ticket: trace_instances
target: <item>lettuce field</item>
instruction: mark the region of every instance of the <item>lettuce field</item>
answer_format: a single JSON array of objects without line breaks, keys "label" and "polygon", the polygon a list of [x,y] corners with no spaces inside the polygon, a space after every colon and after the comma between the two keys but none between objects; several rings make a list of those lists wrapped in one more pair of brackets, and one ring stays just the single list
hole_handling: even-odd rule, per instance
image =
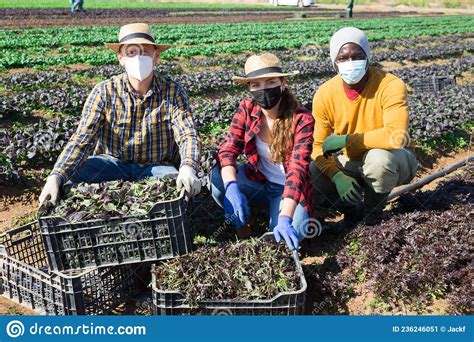
[{"label": "lettuce field", "polygon": [[[190,13],[181,8],[129,9],[94,9],[70,17],[67,9],[0,8],[0,89],[0,232],[35,220],[39,193],[56,159],[77,127],[85,99],[96,83],[123,72],[115,54],[105,48],[103,42],[116,42],[119,25],[155,18],[152,27],[156,41],[174,46],[162,54],[156,69],[176,80],[187,90],[194,112],[194,119],[203,142],[203,150],[199,173],[203,189],[189,215],[196,246],[211,245],[234,239],[236,230],[224,224],[222,211],[213,201],[206,187],[208,174],[213,165],[217,144],[227,129],[237,105],[248,94],[230,80],[233,75],[242,75],[246,58],[255,52],[270,51],[280,57],[285,70],[299,70],[300,74],[292,79],[289,87],[309,110],[314,93],[322,83],[335,75],[329,57],[329,40],[333,32],[344,26],[355,26],[367,32],[372,50],[372,64],[391,72],[406,82],[409,88],[410,134],[415,139],[420,167],[416,180],[470,156],[472,145],[474,97],[474,16],[449,16],[429,14],[363,12],[354,20],[345,20],[337,10],[286,8],[248,8],[243,6],[223,9],[201,7]],[[383,222],[374,227],[360,225],[347,232],[326,232],[304,243],[300,252],[308,285],[305,314],[468,314],[473,300],[469,273],[472,261],[473,168],[467,167],[417,191],[408,193],[388,205]],[[456,82],[438,91],[420,89],[417,82],[435,76],[454,78]],[[135,305],[124,304],[117,313],[151,314],[139,300]],[[2,298],[0,305],[1,313],[22,313],[23,309]],[[252,235],[257,236],[266,229],[261,221],[252,226]]]}]

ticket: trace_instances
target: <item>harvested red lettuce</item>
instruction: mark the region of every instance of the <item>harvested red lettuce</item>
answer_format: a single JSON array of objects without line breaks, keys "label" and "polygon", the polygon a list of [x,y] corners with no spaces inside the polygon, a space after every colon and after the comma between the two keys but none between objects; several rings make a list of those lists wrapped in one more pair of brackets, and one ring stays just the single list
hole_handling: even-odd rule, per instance
[{"label": "harvested red lettuce", "polygon": [[251,239],[235,243],[228,243],[210,248],[203,248],[160,265],[155,268],[158,289],[183,292],[189,305],[194,305],[204,300],[235,299],[270,299],[281,292],[296,291],[301,287],[295,263],[288,249],[282,244],[277,245],[255,239]]},{"label": "harvested red lettuce", "polygon": [[176,180],[168,178],[161,179],[151,178],[147,178],[134,182],[120,180],[89,184],[85,183],[80,183],[72,187],[56,207],[52,209],[51,215],[63,217],[72,222],[96,219],[108,219],[112,217],[138,215],[145,215],[158,202],[175,199],[179,197],[179,193],[176,188]]}]

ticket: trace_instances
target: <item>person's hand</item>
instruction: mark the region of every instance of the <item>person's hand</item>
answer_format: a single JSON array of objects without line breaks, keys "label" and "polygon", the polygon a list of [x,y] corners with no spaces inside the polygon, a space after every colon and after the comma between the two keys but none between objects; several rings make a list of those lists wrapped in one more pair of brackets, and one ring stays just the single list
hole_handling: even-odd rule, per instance
[{"label": "person's hand", "polygon": [[184,164],[180,169],[177,179],[177,188],[179,192],[184,186],[186,191],[190,196],[194,196],[198,194],[201,190],[201,183],[197,177],[195,172],[193,168]]},{"label": "person's hand", "polygon": [[345,135],[333,135],[329,136],[324,140],[323,145],[323,153],[324,157],[328,158],[333,153],[337,152],[346,146],[346,143],[348,135],[347,134]]},{"label": "person's hand", "polygon": [[225,216],[226,220],[230,219],[230,222],[238,228],[239,228],[245,224],[249,215],[249,210],[246,197],[239,189],[236,181],[231,181],[226,184],[225,189],[224,208]]},{"label": "person's hand", "polygon": [[361,193],[362,191],[361,187],[357,181],[353,178],[343,173],[342,171],[338,171],[331,179],[335,185],[337,189],[339,195],[342,200],[347,203],[351,204],[355,204],[358,202],[362,201],[362,197]]},{"label": "person's hand", "polygon": [[292,224],[293,219],[288,216],[282,215],[278,219],[278,223],[276,227],[275,227],[273,231],[276,241],[280,242],[282,236],[288,247],[293,250],[297,250],[299,241],[296,231]]},{"label": "person's hand", "polygon": [[44,201],[49,201],[52,205],[56,205],[58,200],[59,196],[60,189],[62,182],[61,178],[57,175],[52,174],[48,177],[45,185],[43,188],[41,193],[39,197],[39,207],[40,207],[46,202]]}]

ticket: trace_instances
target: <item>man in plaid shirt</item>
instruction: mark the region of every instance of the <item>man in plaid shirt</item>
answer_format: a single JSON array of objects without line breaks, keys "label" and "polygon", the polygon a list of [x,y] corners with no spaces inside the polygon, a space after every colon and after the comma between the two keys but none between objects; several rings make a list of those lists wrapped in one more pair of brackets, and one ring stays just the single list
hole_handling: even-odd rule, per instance
[{"label": "man in plaid shirt", "polygon": [[[159,58],[159,54],[171,46],[156,44],[148,24],[132,24],[121,27],[118,44],[108,43],[105,45],[117,52],[119,61],[125,68],[127,72],[96,85],[85,102],[81,120],[75,133],[71,138],[57,161],[40,196],[40,206],[47,200],[56,205],[60,187],[67,181],[74,183],[82,182],[95,183],[117,179],[136,180],[146,177],[160,177],[177,175],[177,185],[179,189],[184,187],[191,196],[199,193],[201,186],[195,172],[200,155],[200,142],[194,124],[186,93],[176,82],[154,71],[154,66]],[[179,165],[179,171],[175,168]]]}]

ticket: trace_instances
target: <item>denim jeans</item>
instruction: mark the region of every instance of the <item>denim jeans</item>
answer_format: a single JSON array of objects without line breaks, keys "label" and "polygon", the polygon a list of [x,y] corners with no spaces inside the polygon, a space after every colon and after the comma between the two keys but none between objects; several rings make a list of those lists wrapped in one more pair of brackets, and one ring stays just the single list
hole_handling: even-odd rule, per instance
[{"label": "denim jeans", "polygon": [[83,11],[83,8],[84,0],[72,0],[70,1],[71,5],[71,12],[73,13],[76,9],[80,11]]},{"label": "denim jeans", "polygon": [[113,157],[106,155],[89,156],[86,160],[66,184],[83,182],[90,183],[97,183],[121,179],[122,180],[133,181],[148,177],[162,178],[168,176],[173,178],[178,175],[178,171],[174,166],[157,164],[148,166],[143,166],[133,163],[125,163]]},{"label": "denim jeans", "polygon": [[[239,165],[237,169],[237,184],[240,190],[247,198],[249,207],[265,208],[268,209],[270,216],[269,227],[272,231],[277,225],[282,202],[282,196],[284,189],[283,185],[271,182],[262,183],[248,179],[245,173],[245,165]],[[293,217],[293,226],[298,233],[299,241],[305,238],[307,230],[309,215],[301,204],[297,204]],[[224,202],[225,190],[220,171],[217,167],[212,170],[211,177],[212,195],[217,204],[222,207]]]}]

